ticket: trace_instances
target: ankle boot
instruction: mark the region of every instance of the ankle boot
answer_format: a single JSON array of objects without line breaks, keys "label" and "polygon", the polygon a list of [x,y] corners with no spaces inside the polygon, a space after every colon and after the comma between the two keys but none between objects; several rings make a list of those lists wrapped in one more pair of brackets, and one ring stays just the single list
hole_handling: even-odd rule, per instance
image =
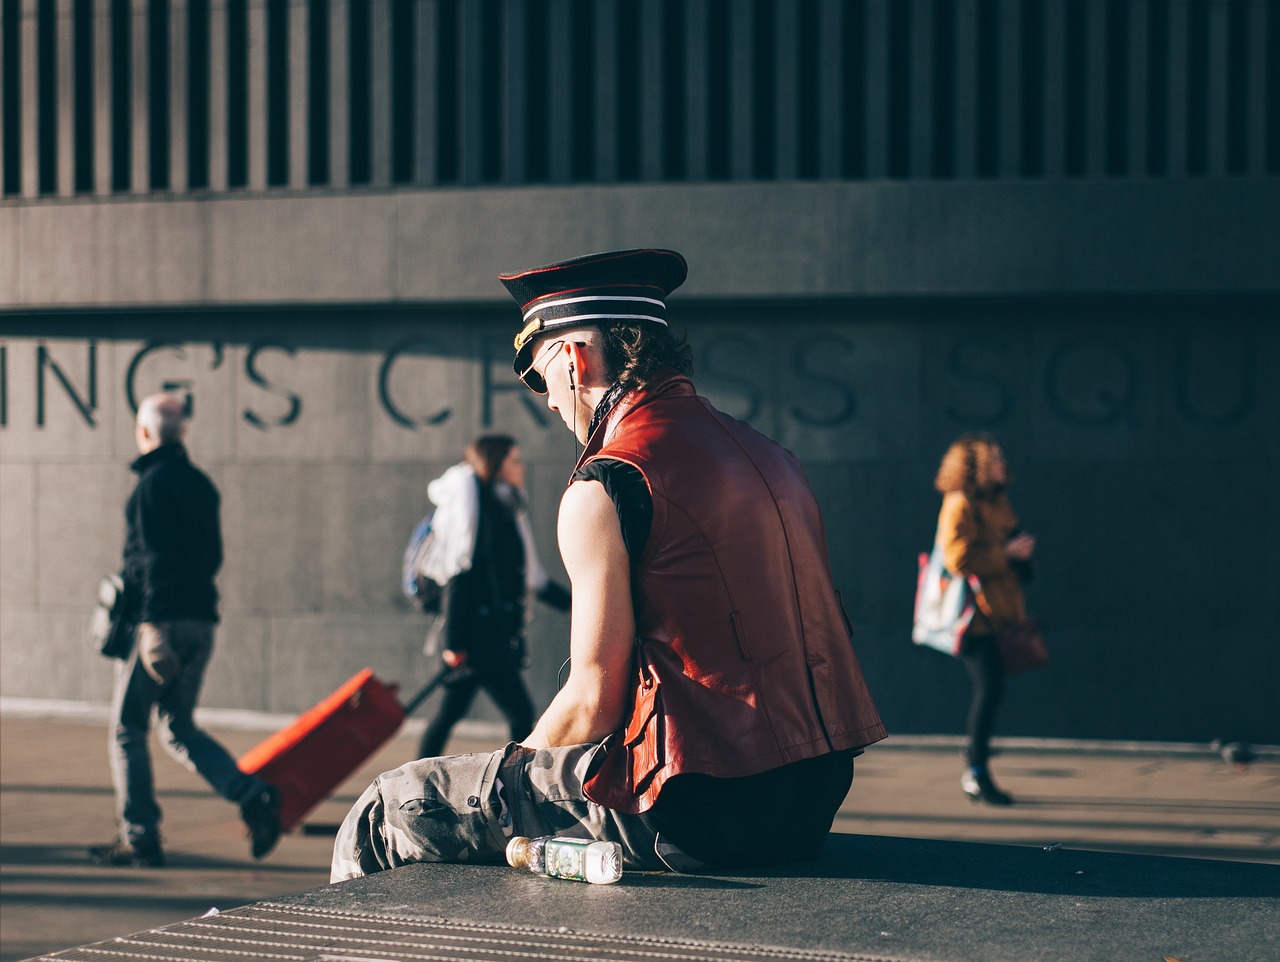
[{"label": "ankle boot", "polygon": [[962,789],[971,799],[975,803],[982,802],[997,806],[1008,806],[1014,803],[1011,796],[997,788],[985,766],[970,766],[962,775],[961,783]]}]

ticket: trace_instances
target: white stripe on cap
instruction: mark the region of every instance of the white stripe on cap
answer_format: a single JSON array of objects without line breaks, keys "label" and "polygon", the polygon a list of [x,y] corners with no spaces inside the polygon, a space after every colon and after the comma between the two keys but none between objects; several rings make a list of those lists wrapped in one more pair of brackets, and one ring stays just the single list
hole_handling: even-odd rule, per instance
[{"label": "white stripe on cap", "polygon": [[[665,303],[659,299],[630,295],[606,296],[586,296],[571,298],[566,298],[553,301],[544,301],[529,309],[522,315],[522,321],[528,321],[532,315],[547,309],[575,303],[608,301],[613,302],[623,301],[630,302],[642,302],[665,307]],[[596,318],[603,316],[624,316],[622,315],[589,315]]]},{"label": "white stripe on cap", "polygon": [[549,331],[583,321],[610,319],[626,320],[649,321],[669,327],[667,320],[657,316],[637,314],[604,313],[600,314],[572,315],[554,319],[546,323],[542,329],[544,331]]}]

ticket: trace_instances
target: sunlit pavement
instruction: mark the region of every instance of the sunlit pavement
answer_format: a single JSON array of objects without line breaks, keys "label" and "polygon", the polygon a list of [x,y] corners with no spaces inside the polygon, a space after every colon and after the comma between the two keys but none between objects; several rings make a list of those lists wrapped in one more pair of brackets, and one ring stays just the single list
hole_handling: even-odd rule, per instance
[{"label": "sunlit pavement", "polygon": [[[307,819],[308,828],[287,836],[267,859],[254,863],[236,811],[153,745],[168,864],[164,869],[104,868],[87,863],[85,846],[111,838],[114,826],[104,724],[45,719],[0,715],[0,962],[107,938],[326,884],[333,829],[372,777],[411,758],[417,734],[395,738]],[[1211,751],[1075,751],[1021,744],[992,760],[996,780],[1019,801],[1010,810],[974,805],[959,791],[961,763],[955,746],[923,748],[890,740],[859,758],[853,790],[834,828],[859,833],[1280,863],[1280,758],[1270,755],[1243,768],[1227,764]],[[264,733],[210,729],[237,755],[261,739]],[[451,751],[497,748],[498,741],[455,740]]]}]

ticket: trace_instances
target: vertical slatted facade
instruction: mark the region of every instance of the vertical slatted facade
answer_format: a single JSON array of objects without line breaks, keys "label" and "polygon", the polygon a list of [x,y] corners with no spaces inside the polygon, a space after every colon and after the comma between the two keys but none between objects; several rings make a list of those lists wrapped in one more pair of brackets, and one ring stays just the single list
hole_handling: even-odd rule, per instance
[{"label": "vertical slatted facade", "polygon": [[0,190],[6,199],[121,194],[494,185],[833,179],[1103,179],[1270,177],[1280,175],[1280,0],[0,0]]}]

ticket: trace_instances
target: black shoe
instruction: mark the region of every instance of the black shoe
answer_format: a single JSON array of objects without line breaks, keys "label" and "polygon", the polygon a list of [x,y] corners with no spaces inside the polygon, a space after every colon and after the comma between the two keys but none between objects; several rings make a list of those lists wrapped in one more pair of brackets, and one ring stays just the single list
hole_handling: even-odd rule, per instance
[{"label": "black shoe", "polygon": [[91,859],[101,865],[149,867],[162,867],[165,863],[164,855],[158,838],[151,837],[132,842],[126,839],[118,839],[106,844],[91,846],[88,851]]},{"label": "black shoe", "polygon": [[241,805],[241,816],[248,829],[251,843],[251,854],[256,860],[265,857],[275,846],[281,834],[280,817],[281,802],[279,789],[271,785],[267,785],[263,789]]},{"label": "black shoe", "polygon": [[997,788],[986,768],[976,769],[971,767],[963,773],[961,782],[963,791],[976,803],[980,801],[995,806],[1008,806],[1015,803],[1011,796]]}]

